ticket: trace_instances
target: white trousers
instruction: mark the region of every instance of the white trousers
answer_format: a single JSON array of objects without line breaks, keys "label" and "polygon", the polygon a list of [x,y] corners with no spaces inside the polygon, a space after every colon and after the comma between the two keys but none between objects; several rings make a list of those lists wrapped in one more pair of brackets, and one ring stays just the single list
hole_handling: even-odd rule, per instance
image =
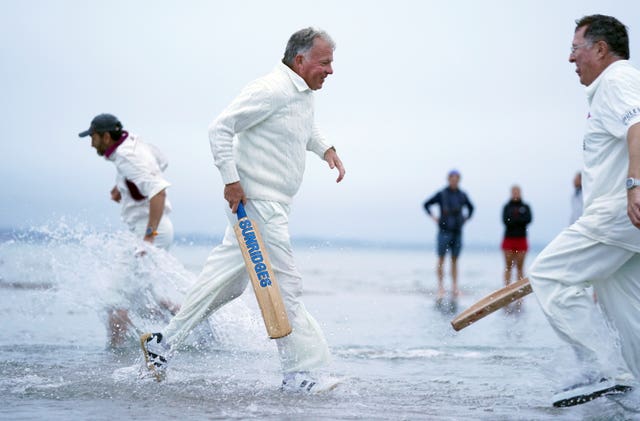
[{"label": "white trousers", "polygon": [[[541,306],[551,325],[563,340],[572,346],[581,362],[594,368],[606,371],[615,370],[615,375],[628,373],[628,369],[640,380],[640,254],[615,246],[605,244],[592,239],[569,227],[559,234],[538,256],[529,271],[531,284]],[[591,295],[586,290],[592,284],[594,288],[598,302],[612,327],[618,332],[620,343],[620,350],[628,368],[619,359],[615,336],[605,326],[604,320],[600,317]]]},{"label": "white trousers", "polygon": [[[276,202],[251,200],[247,202],[245,208],[249,217],[257,224],[264,240],[283,299],[292,328],[292,334],[276,340],[283,372],[309,371],[317,369],[327,364],[329,360],[329,350],[323,334],[318,324],[305,308],[300,298],[302,291],[302,281],[301,276],[295,266],[288,228],[288,206]],[[228,212],[230,223],[221,244],[212,250],[196,283],[191,287],[180,310],[172,319],[163,332],[172,348],[177,348],[195,327],[219,308],[242,294],[248,283],[248,277],[244,262],[233,228],[237,220],[235,214]]]}]

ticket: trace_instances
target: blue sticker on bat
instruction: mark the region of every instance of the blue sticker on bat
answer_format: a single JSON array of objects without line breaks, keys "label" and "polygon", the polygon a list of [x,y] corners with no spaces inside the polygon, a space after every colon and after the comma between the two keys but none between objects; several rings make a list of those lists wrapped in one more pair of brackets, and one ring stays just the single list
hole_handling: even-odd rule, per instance
[{"label": "blue sticker on bat", "polygon": [[[250,257],[255,272],[260,283],[260,286],[264,288],[273,285],[266,265],[264,262],[264,257],[260,248],[260,244],[257,240],[255,231],[250,220],[248,219],[243,219],[238,223],[243,236],[243,240]],[[240,208],[239,206],[238,211],[239,213]]]}]

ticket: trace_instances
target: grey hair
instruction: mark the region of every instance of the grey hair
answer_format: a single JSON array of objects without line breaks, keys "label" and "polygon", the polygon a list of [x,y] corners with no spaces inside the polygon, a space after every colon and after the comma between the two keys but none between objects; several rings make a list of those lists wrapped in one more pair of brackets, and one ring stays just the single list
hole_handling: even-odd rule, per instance
[{"label": "grey hair", "polygon": [[576,33],[580,28],[585,27],[584,38],[592,44],[602,40],[609,46],[609,50],[616,56],[623,59],[628,60],[630,56],[629,49],[629,41],[628,32],[626,26],[612,16],[601,15],[597,14],[584,17],[576,21]]},{"label": "grey hair", "polygon": [[283,63],[291,67],[293,65],[295,57],[298,55],[306,55],[312,47],[315,39],[320,38],[326,41],[330,45],[332,49],[335,49],[335,43],[326,31],[313,27],[309,27],[300,30],[291,35],[286,47],[283,59],[282,58]]}]

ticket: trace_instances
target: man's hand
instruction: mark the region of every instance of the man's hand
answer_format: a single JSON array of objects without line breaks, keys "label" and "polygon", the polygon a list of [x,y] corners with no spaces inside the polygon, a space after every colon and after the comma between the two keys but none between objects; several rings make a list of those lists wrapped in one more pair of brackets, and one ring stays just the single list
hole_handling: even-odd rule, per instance
[{"label": "man's hand", "polygon": [[640,228],[640,187],[636,187],[627,191],[628,201],[627,212],[630,220],[635,227]]},{"label": "man's hand", "polygon": [[[629,163],[627,177],[640,178],[640,174],[637,169],[640,169],[640,123],[635,123],[627,130],[627,138],[629,157]],[[627,205],[627,212],[630,220],[635,227],[640,228],[640,187],[636,187],[627,191],[628,202]]]},{"label": "man's hand", "polygon": [[434,215],[432,215],[430,214],[431,219],[438,225],[439,225],[440,221],[440,219]]},{"label": "man's hand", "polygon": [[324,159],[329,165],[331,169],[337,168],[339,173],[338,177],[336,181],[339,183],[343,179],[345,174],[345,170],[343,165],[334,148],[333,147],[324,152]]},{"label": "man's hand", "polygon": [[241,202],[246,205],[246,197],[244,192],[241,186],[239,181],[225,185],[224,192],[224,197],[227,201],[233,213],[237,213],[238,204]]},{"label": "man's hand", "polygon": [[119,203],[121,199],[121,194],[117,187],[118,186],[114,186],[111,191],[110,193],[111,197],[111,201],[112,200],[116,202]]}]

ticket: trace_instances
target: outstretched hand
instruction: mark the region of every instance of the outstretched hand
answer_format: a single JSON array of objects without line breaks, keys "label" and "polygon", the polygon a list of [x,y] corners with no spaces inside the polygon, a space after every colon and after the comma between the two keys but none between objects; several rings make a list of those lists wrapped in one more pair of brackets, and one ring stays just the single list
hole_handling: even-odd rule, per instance
[{"label": "outstretched hand", "polygon": [[345,170],[343,165],[334,148],[332,147],[327,150],[324,154],[324,159],[329,165],[331,169],[337,168],[339,173],[336,182],[339,183],[343,179],[345,174]]},{"label": "outstretched hand", "polygon": [[241,186],[239,181],[225,185],[224,192],[224,196],[225,200],[229,203],[229,206],[234,214],[237,213],[238,204],[241,202],[246,205],[246,197],[244,192]]},{"label": "outstretched hand", "polygon": [[640,228],[640,187],[636,187],[627,191],[628,201],[627,211],[629,218],[631,222],[635,227]]}]

